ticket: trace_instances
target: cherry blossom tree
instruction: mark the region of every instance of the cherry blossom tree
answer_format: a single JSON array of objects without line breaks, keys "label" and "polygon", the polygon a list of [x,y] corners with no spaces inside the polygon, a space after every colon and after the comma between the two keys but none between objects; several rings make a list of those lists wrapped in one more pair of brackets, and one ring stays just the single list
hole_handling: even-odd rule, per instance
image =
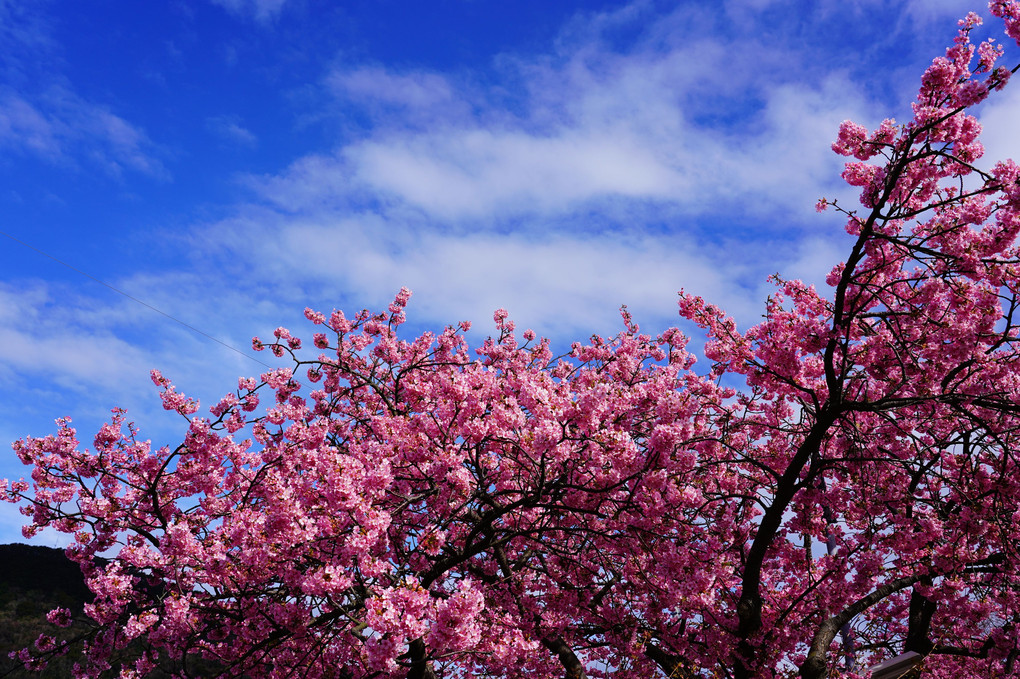
[{"label": "cherry blossom tree", "polygon": [[[680,314],[708,333],[701,370],[677,328],[650,338],[623,312],[623,332],[612,338],[593,337],[559,357],[529,330],[519,336],[504,310],[495,314],[497,334],[472,351],[463,325],[402,340],[407,289],[381,314],[306,311],[317,357],[284,327],[252,345],[290,362],[257,378],[245,378],[202,418],[197,405],[154,370],[165,408],[184,416],[188,428],[180,445],[153,449],[118,409],[85,449],[68,419],[59,420],[57,434],[13,444],[32,479],[4,483],[3,494],[31,517],[27,537],[46,526],[74,535],[67,554],[80,564],[95,595],[78,676],[144,676],[162,658],[211,662],[226,676],[440,679],[459,677],[865,677],[869,665],[906,651],[919,654],[913,676],[967,678],[1016,676],[1020,671],[1020,254],[1020,167],[1008,160],[980,170],[980,126],[968,110],[1005,86],[1013,70],[995,65],[1003,50],[990,41],[974,46],[968,37],[980,20],[970,13],[954,42],[925,72],[910,123],[883,122],[874,132],[845,121],[832,149],[852,158],[842,177],[861,191],[859,208],[819,201],[845,216],[853,247],[827,278],[828,292],[778,278],[762,323],[743,332],[718,308],[681,291]],[[1010,37],[1020,40],[1020,2],[990,2]],[[34,668],[68,647],[44,637],[21,658]],[[58,609],[50,621],[66,625],[70,612]]]}]

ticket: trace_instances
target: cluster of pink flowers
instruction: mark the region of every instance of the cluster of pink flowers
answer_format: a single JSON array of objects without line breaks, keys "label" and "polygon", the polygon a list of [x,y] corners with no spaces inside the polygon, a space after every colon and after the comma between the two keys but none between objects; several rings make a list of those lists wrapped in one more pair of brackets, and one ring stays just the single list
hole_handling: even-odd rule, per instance
[{"label": "cluster of pink flowers", "polygon": [[1004,20],[1007,35],[1020,43],[1020,3],[1015,0],[993,0],[989,5],[989,9],[993,15]]},{"label": "cluster of pink flowers", "polygon": [[[861,210],[823,199],[817,206],[842,213],[855,245],[828,277],[829,292],[778,278],[762,323],[743,331],[719,308],[681,291],[680,316],[706,331],[708,367],[700,371],[680,329],[648,337],[624,309],[621,333],[574,343],[563,357],[529,329],[519,338],[506,310],[495,312],[496,335],[471,350],[466,323],[409,339],[400,334],[410,293],[403,288],[385,313],[307,312],[317,357],[285,327],[252,345],[294,363],[245,379],[200,418],[197,405],[154,370],[165,408],[181,414],[188,427],[179,446],[153,449],[118,410],[85,449],[66,418],[55,435],[17,441],[14,450],[32,470],[31,481],[3,482],[0,492],[31,518],[26,536],[48,526],[75,536],[67,554],[80,564],[96,597],[85,611],[96,623],[75,676],[94,677],[119,666],[122,677],[143,676],[163,656],[201,655],[231,677],[604,677],[858,678],[868,664],[908,650],[919,654],[933,679],[974,679],[1020,673],[1020,455],[1020,168],[1008,160],[983,173],[971,162],[981,155],[980,128],[966,110],[1003,86],[1010,72],[994,65],[1002,50],[968,41],[978,19],[969,15],[950,49],[926,71],[911,122],[884,121],[874,132],[846,121],[832,149],[850,157],[843,178],[862,189]],[[61,648],[47,636],[17,657],[34,669]],[[1011,35],[1020,38],[1018,2],[992,2]],[[137,637],[150,648],[140,660],[120,657]],[[70,613],[59,608],[48,617],[56,626],[70,623]],[[119,549],[107,566],[94,557]]]}]

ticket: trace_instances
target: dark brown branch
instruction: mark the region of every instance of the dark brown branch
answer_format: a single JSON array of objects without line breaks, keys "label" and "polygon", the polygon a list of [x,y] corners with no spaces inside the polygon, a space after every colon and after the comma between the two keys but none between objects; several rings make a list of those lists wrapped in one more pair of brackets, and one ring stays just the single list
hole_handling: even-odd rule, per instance
[{"label": "dark brown branch", "polygon": [[407,675],[407,679],[439,679],[431,665],[427,660],[426,646],[423,639],[419,638],[410,642],[407,655],[411,662],[411,665]]},{"label": "dark brown branch", "polygon": [[695,675],[689,664],[682,658],[666,651],[660,647],[651,643],[647,643],[644,649],[645,655],[659,666],[662,671],[671,679],[695,679]]},{"label": "dark brown branch", "polygon": [[588,679],[583,665],[573,650],[569,647],[561,636],[542,638],[542,645],[552,652],[556,654],[566,671],[565,679]]},{"label": "dark brown branch", "polygon": [[[930,653],[934,645],[930,638],[930,628],[932,618],[937,609],[937,604],[923,595],[916,588],[911,594],[908,617],[908,631],[903,650],[916,652],[922,655],[926,655]],[[927,585],[932,581],[928,577]]]},{"label": "dark brown branch", "polygon": [[842,611],[823,622],[814,636],[807,658],[800,668],[799,674],[804,679],[824,679],[828,673],[826,658],[829,647],[842,626],[867,609],[890,595],[912,585],[921,580],[922,576],[907,576],[889,582],[853,603]]},{"label": "dark brown branch", "polygon": [[783,521],[784,514],[799,488],[800,474],[811,458],[816,455],[835,418],[830,412],[818,413],[816,422],[801,444],[777,486],[773,502],[764,515],[747,556],[741,587],[741,594],[737,605],[739,646],[744,666],[738,670],[738,677],[753,677],[753,649],[747,641],[752,634],[760,629],[762,602],[760,591],[762,569],[767,551],[771,547]]}]

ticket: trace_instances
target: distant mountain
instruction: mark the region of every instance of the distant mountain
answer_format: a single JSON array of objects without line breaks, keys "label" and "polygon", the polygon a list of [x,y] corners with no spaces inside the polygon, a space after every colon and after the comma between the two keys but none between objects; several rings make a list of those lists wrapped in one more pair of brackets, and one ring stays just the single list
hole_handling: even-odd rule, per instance
[{"label": "distant mountain", "polygon": [[[72,676],[73,665],[79,661],[80,643],[67,655],[53,659],[43,672],[27,672],[20,662],[9,658],[8,653],[32,646],[41,634],[69,640],[88,633],[93,627],[83,613],[84,605],[95,598],[85,584],[79,565],[67,558],[62,550],[21,544],[0,545],[0,679],[67,679]],[[193,676],[216,677],[222,668],[214,662],[189,655],[188,666]],[[57,607],[70,609],[75,621],[68,629],[58,627],[46,621],[46,613]],[[180,663],[163,659],[158,668],[147,675],[146,679],[157,679],[169,677],[180,671]],[[138,657],[142,651],[141,639],[134,641],[123,654],[128,657]],[[158,597],[161,590],[157,588],[151,591]],[[118,673],[110,672],[112,678]]]},{"label": "distant mountain", "polygon": [[17,544],[0,545],[0,584],[23,589],[62,593],[83,604],[92,600],[92,593],[85,584],[79,565],[66,557],[63,550],[46,547]]},{"label": "distant mountain", "polygon": [[[63,550],[22,544],[0,545],[0,677],[13,679],[42,678],[65,679],[71,676],[75,657],[69,656],[55,659],[44,672],[38,673],[25,671],[20,662],[10,659],[7,654],[32,645],[41,633],[64,639],[70,639],[88,631],[89,627],[82,614],[84,604],[93,598],[84,581],[79,566],[65,556]],[[63,629],[49,623],[44,617],[51,610],[58,607],[69,608],[77,621],[69,628]]]}]

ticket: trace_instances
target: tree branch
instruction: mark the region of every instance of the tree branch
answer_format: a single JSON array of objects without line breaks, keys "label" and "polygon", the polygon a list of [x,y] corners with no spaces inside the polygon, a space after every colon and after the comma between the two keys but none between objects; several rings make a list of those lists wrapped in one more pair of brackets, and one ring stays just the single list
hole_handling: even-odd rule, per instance
[{"label": "tree branch", "polygon": [[853,603],[842,611],[823,622],[814,637],[807,658],[800,668],[799,674],[804,679],[823,679],[829,674],[826,660],[829,647],[842,626],[873,605],[892,594],[912,585],[921,580],[921,575],[900,578],[889,582]]},{"label": "tree branch", "polygon": [[565,679],[588,679],[583,665],[572,649],[567,644],[561,636],[543,638],[542,643],[546,648],[557,655],[560,661],[566,670]]}]

